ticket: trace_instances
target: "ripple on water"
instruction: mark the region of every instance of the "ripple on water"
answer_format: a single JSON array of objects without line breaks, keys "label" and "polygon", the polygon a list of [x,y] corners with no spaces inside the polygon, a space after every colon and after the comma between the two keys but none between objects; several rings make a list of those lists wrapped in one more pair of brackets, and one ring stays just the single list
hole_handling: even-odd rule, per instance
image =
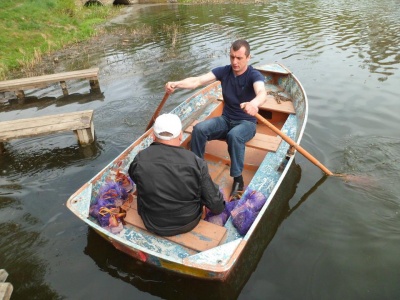
[{"label": "ripple on water", "polygon": [[[308,163],[302,165],[302,178],[291,202],[295,203],[307,195],[308,199],[281,224],[258,266],[239,295],[244,299],[264,296],[273,299],[329,299],[352,298],[363,299],[398,298],[400,220],[399,215],[399,140],[390,136],[398,137],[398,72],[400,64],[400,30],[398,1],[303,0],[299,1],[273,1],[252,5],[163,5],[147,7],[124,19],[124,34],[100,44],[98,48],[60,59],[67,70],[96,66],[100,68],[100,84],[105,97],[100,101],[87,101],[82,99],[50,105],[53,99],[26,108],[16,107],[2,111],[2,120],[42,114],[60,113],[84,107],[95,110],[95,127],[98,140],[93,147],[79,148],[72,133],[11,142],[7,145],[12,151],[1,157],[0,196],[1,239],[0,260],[10,266],[15,278],[29,278],[27,282],[15,282],[15,292],[20,296],[25,286],[36,286],[43,292],[47,283],[59,294],[52,298],[79,298],[84,292],[98,298],[109,292],[109,276],[104,276],[104,268],[96,268],[93,263],[119,257],[124,267],[127,259],[101,240],[95,244],[92,257],[82,256],[82,249],[94,244],[81,238],[87,227],[71,214],[69,222],[64,222],[63,206],[68,196],[98,172],[142,133],[163,96],[165,82],[208,72],[211,68],[229,63],[228,51],[230,43],[237,38],[247,38],[252,44],[252,64],[263,64],[276,61],[287,65],[302,82],[309,96],[309,120],[302,143],[322,162],[328,161],[334,171],[357,176],[346,182],[339,178],[328,178],[315,192],[305,193],[307,185],[312,185],[318,171]],[[154,285],[141,291],[143,284],[133,283],[112,290],[116,297],[130,294],[138,299],[145,293],[156,297],[175,286],[172,282],[157,289]],[[188,97],[193,91],[176,91],[166,102],[165,112]],[[136,24],[150,26],[149,35],[136,38],[128,33]],[[64,276],[68,277],[79,275],[70,289],[64,283]],[[73,81],[71,89],[87,91],[87,82],[78,84]],[[53,93],[57,88],[53,87],[39,92],[40,96]],[[358,181],[365,174],[373,181]],[[51,236],[50,246],[41,236]],[[121,280],[117,277],[113,284],[119,285]],[[97,289],[88,291],[87,287],[94,285]],[[173,24],[178,26],[174,37]],[[129,269],[131,276],[137,270]],[[40,274],[46,275],[42,283]],[[66,241],[67,232],[72,238]]]}]

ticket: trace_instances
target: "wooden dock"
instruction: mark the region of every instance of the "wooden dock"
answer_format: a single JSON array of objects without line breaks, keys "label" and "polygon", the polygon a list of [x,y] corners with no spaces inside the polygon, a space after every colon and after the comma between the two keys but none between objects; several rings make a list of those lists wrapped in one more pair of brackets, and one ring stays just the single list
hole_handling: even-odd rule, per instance
[{"label": "wooden dock", "polygon": [[54,83],[59,82],[63,92],[63,95],[68,95],[68,91],[66,83],[67,80],[88,79],[90,84],[91,90],[100,90],[99,82],[98,77],[99,68],[94,68],[90,69],[87,69],[53,74],[40,76],[30,77],[19,79],[0,81],[0,92],[14,92],[19,100],[25,100],[25,95],[24,91],[29,89],[40,88],[46,87]]},{"label": "wooden dock", "polygon": [[5,282],[8,276],[8,274],[4,269],[0,269],[0,300],[8,300],[11,298],[12,290],[13,292],[13,287],[11,283]]},{"label": "wooden dock", "polygon": [[10,140],[35,136],[44,135],[66,131],[72,131],[75,133],[78,140],[81,145],[91,144],[95,138],[94,132],[93,115],[93,110],[85,110],[87,111],[82,111],[31,118],[0,122],[0,154],[2,154],[5,150],[3,143]]}]

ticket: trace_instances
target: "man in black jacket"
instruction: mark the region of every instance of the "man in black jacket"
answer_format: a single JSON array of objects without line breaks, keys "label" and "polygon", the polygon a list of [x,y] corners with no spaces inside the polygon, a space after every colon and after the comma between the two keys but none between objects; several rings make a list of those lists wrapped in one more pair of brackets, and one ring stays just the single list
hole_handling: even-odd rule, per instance
[{"label": "man in black jacket", "polygon": [[192,152],[181,147],[182,136],[182,126],[179,117],[173,114],[163,114],[156,119],[153,129],[153,133],[155,141],[147,148],[138,153],[129,167],[129,175],[135,183],[137,188],[138,212],[148,230],[162,236],[172,236],[190,231],[199,223],[204,205],[217,215],[223,211],[225,203],[217,185],[212,180],[209,174],[207,163]]}]

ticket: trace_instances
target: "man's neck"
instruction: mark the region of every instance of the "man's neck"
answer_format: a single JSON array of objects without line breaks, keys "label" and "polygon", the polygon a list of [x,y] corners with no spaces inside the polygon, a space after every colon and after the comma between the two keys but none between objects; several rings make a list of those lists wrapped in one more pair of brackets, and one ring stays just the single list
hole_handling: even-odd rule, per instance
[{"label": "man's neck", "polygon": [[173,146],[180,146],[180,141],[178,137],[176,138],[175,138],[171,140],[164,140],[156,138],[155,141],[155,142],[159,142],[157,143]]},{"label": "man's neck", "polygon": [[243,70],[237,73],[235,71],[233,72],[236,77],[241,75],[245,73],[248,69],[248,66],[246,66]]}]

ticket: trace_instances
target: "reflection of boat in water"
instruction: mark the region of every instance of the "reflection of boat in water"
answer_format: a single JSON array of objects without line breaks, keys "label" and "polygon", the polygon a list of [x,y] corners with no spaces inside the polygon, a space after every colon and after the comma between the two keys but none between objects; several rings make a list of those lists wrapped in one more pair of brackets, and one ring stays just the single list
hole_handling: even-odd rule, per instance
[{"label": "reflection of boat in water", "polygon": [[93,259],[99,269],[114,277],[131,284],[141,291],[157,296],[163,299],[237,299],[246,283],[257,266],[266,248],[274,236],[281,223],[286,219],[289,213],[289,201],[293,196],[301,176],[301,168],[293,163],[287,175],[282,184],[287,188],[279,190],[265,212],[260,224],[254,232],[249,245],[242,254],[235,267],[235,271],[224,282],[212,280],[196,279],[143,263],[138,260],[128,260],[125,254],[116,252],[114,246],[105,244],[103,239],[93,230],[89,229],[87,237],[87,244],[84,253]]},{"label": "reflection of boat in water", "polygon": [[[97,175],[71,196],[67,203],[69,209],[118,249],[141,261],[167,270],[200,278],[226,281],[229,276],[241,276],[231,271],[247,259],[253,259],[252,255],[245,255],[252,243],[258,244],[256,233],[269,224],[267,211],[287,175],[288,171],[294,160],[294,153],[289,144],[282,140],[276,133],[263,123],[258,123],[257,133],[253,140],[246,144],[245,167],[243,173],[244,180],[250,184],[241,198],[245,199],[254,193],[263,195],[265,202],[248,230],[244,233],[238,230],[230,216],[223,227],[203,221],[191,232],[170,238],[156,236],[145,229],[136,211],[135,206],[130,205],[127,214],[131,216],[120,232],[115,234],[100,226],[97,220],[89,215],[89,208],[95,202],[101,188],[105,183],[116,180],[116,175],[121,171],[126,174],[128,166],[138,152],[150,145],[152,128],[146,132]],[[273,125],[299,144],[307,121],[307,97],[300,83],[292,73],[279,64],[272,64],[258,68],[265,77],[265,84],[270,95],[267,101],[260,109],[260,115],[270,120]],[[188,147],[192,127],[194,123],[221,114],[223,106],[220,83],[216,82],[201,90],[175,108],[172,112],[180,117],[183,124],[184,136],[181,146]],[[232,184],[229,174],[229,158],[225,141],[211,141],[207,143],[205,159],[208,163],[211,176],[227,196]],[[250,260],[244,264],[249,265]],[[129,200],[134,203],[134,199]]]}]

